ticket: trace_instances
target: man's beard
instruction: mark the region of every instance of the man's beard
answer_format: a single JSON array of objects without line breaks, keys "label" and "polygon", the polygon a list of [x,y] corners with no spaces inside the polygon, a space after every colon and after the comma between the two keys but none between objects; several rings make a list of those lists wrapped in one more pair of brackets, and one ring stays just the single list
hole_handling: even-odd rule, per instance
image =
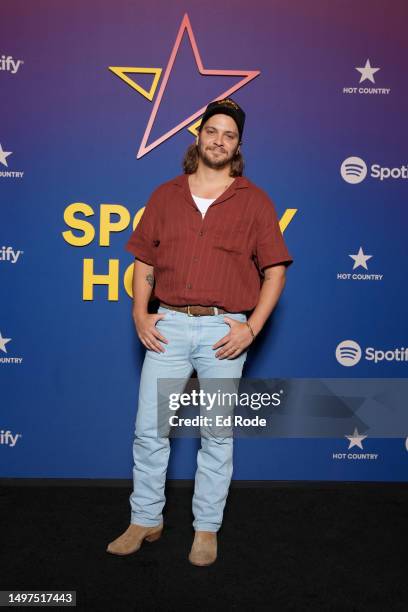
[{"label": "man's beard", "polygon": [[[200,143],[198,143],[197,148],[199,157],[206,166],[213,169],[221,169],[229,165],[234,157],[236,153],[237,148],[229,156],[224,152],[219,152],[219,159],[214,157],[209,157],[206,150],[202,150],[202,147]],[[210,152],[210,156],[215,149],[215,148]]]}]

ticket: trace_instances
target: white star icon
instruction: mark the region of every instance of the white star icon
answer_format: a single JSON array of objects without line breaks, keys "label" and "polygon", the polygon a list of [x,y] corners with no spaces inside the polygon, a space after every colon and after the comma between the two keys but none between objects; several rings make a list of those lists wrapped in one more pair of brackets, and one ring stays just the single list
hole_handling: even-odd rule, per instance
[{"label": "white star icon", "polygon": [[12,152],[8,152],[3,150],[1,143],[0,145],[0,163],[7,167],[8,167],[8,165],[6,159],[8,156],[12,154]]},{"label": "white star icon", "polygon": [[348,449],[353,448],[351,447],[357,446],[362,449],[363,449],[362,443],[363,442],[361,441],[368,437],[365,435],[361,435],[357,432],[359,431],[355,427],[353,435],[347,436],[349,435],[344,436],[349,440],[349,445]]},{"label": "white star icon", "polygon": [[368,80],[372,82],[373,83],[375,83],[374,76],[373,76],[376,72],[380,70],[380,68],[375,68],[371,67],[369,59],[367,59],[364,67],[356,67],[355,69],[361,73],[361,75],[359,83],[363,82],[364,80]]},{"label": "white star icon", "polygon": [[358,254],[353,255],[353,254],[348,255],[354,260],[353,270],[359,267],[360,266],[368,270],[367,261],[368,259],[372,258],[372,255],[365,255],[363,251],[362,247],[360,247]]},{"label": "white star icon", "polygon": [[5,346],[9,341],[11,341],[11,338],[3,338],[0,331],[0,350],[1,350],[6,353],[7,353],[7,348],[6,350]]}]

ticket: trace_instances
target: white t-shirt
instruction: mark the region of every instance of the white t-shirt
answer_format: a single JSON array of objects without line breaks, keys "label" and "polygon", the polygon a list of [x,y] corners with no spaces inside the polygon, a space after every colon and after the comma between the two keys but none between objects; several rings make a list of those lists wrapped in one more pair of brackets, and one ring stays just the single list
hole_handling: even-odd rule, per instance
[{"label": "white t-shirt", "polygon": [[197,206],[202,214],[203,219],[204,217],[206,212],[210,205],[214,202],[216,198],[204,198],[193,195],[192,196]]}]

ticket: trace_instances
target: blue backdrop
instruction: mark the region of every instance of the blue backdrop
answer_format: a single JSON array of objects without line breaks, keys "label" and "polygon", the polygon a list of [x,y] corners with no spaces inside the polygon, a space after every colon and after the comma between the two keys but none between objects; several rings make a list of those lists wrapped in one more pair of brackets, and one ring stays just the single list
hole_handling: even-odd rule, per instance
[{"label": "blue backdrop", "polygon": [[[143,348],[136,335],[131,316],[130,284],[133,258],[123,248],[153,188],[181,172],[181,160],[208,101],[230,95],[247,111],[243,149],[248,177],[268,192],[274,201],[294,263],[288,271],[287,285],[278,307],[250,352],[243,375],[255,378],[405,378],[407,370],[406,354],[395,350],[408,344],[406,316],[407,286],[407,155],[406,2],[398,1],[305,0],[291,4],[282,0],[201,3],[130,0],[92,2],[39,0],[35,3],[18,0],[2,5],[0,27],[1,128],[0,133],[0,449],[1,477],[130,478],[131,450]],[[347,429],[341,439],[236,439],[234,479],[407,480],[407,430],[392,439],[366,438],[350,448]],[[173,441],[168,477],[193,478],[197,440],[177,439]],[[98,280],[106,284],[92,284],[92,274],[110,276]]]}]

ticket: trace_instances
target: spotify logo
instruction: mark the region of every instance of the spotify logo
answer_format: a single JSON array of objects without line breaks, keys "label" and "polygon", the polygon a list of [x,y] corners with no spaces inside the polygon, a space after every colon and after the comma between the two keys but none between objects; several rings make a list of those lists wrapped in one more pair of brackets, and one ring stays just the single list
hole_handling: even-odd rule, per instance
[{"label": "spotify logo", "polygon": [[356,365],[360,361],[362,354],[361,348],[358,343],[352,340],[345,340],[338,344],[336,351],[336,358],[338,362],[342,365],[347,367]]},{"label": "spotify logo", "polygon": [[[361,158],[353,156],[344,160],[340,169],[340,173],[345,182],[352,184],[357,184],[363,181],[367,176],[368,172],[366,162]],[[397,179],[408,179],[408,164],[394,167],[383,166],[377,163],[370,165],[370,171],[369,178],[378,179],[381,181]]]},{"label": "spotify logo", "polygon": [[343,161],[340,171],[342,178],[347,182],[351,184],[356,184],[362,182],[366,178],[367,174],[367,168],[366,164],[362,158],[356,157],[349,157]]},{"label": "spotify logo", "polygon": [[[379,349],[372,347],[366,347],[364,350],[364,359],[369,362],[376,364],[383,362],[403,362],[408,363],[408,347],[403,346],[390,349]],[[337,345],[335,354],[336,358],[340,365],[348,367],[353,366],[359,363],[362,357],[362,350],[359,344],[352,340],[346,340],[341,342]]]}]

